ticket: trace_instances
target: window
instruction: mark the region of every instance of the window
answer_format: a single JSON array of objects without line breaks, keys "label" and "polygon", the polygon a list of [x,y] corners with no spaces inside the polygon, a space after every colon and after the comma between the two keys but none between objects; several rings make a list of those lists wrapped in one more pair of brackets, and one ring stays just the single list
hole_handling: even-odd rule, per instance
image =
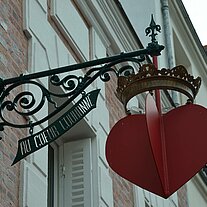
[{"label": "window", "polygon": [[93,205],[92,184],[93,186],[92,177],[92,169],[91,152],[92,154],[91,145],[91,139],[89,138],[75,141],[67,142],[59,146],[55,145],[49,146],[48,153],[49,158],[48,161],[48,207],[69,207],[92,207]]}]

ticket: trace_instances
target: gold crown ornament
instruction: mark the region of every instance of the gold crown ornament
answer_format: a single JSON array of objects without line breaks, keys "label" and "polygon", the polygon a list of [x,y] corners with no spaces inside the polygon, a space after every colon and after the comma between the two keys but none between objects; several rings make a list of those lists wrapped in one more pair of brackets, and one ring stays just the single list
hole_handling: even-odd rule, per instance
[{"label": "gold crown ornament", "polygon": [[189,74],[184,66],[180,65],[175,67],[171,69],[161,68],[163,69],[156,69],[155,65],[151,64],[145,64],[140,67],[138,74],[131,74],[127,76],[118,76],[118,86],[116,92],[117,98],[121,101],[125,108],[127,113],[126,107],[129,100],[135,96],[141,93],[158,89],[173,90],[180,92],[184,94],[188,97],[191,102],[193,102],[197,94],[201,84],[201,78],[199,77],[195,78]]}]

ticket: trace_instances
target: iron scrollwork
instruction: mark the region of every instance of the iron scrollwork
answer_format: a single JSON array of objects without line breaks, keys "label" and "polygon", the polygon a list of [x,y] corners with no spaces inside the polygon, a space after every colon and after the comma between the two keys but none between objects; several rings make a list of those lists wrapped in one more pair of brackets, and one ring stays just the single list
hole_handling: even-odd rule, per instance
[{"label": "iron scrollwork", "polygon": [[[17,128],[28,128],[31,134],[34,127],[43,123],[50,119],[57,114],[64,108],[68,106],[72,101],[80,95],[85,93],[87,87],[98,78],[102,81],[106,82],[110,80],[110,73],[114,73],[116,77],[123,76],[128,76],[136,71],[133,65],[139,68],[148,55],[152,56],[159,55],[165,46],[159,45],[155,39],[156,34],[153,30],[153,18],[150,27],[146,30],[148,35],[152,31],[151,38],[152,42],[148,44],[148,48],[128,53],[122,53],[118,55],[90,61],[54,69],[26,75],[21,75],[18,77],[7,79],[0,79],[0,87],[1,91],[0,100],[0,131],[3,131],[5,126]],[[49,104],[49,105],[53,106],[54,111],[39,119],[31,122],[31,117],[44,110],[44,106]],[[60,92],[55,92],[59,90],[51,90],[40,81],[41,79],[47,77],[53,88],[61,88]],[[26,118],[21,124],[18,118],[18,122],[13,123],[10,119],[8,114],[12,112],[12,116],[20,116]],[[87,72],[82,76],[77,76],[71,72],[82,69],[86,69]],[[59,106],[55,99],[61,99],[63,100]],[[59,74],[65,74],[64,77],[60,77]],[[31,88],[34,88],[36,92],[32,92]]]},{"label": "iron scrollwork", "polygon": [[[123,58],[123,54],[121,54],[119,59],[116,60],[99,67],[95,67],[90,69],[85,73],[83,77],[69,74],[61,78],[56,74],[49,76],[49,82],[55,87],[61,87],[64,92],[62,93],[56,93],[50,90],[39,81],[34,79],[35,80],[24,80],[24,76],[21,76],[20,80],[12,84],[5,88],[0,98],[0,119],[1,117],[0,130],[2,131],[4,130],[4,126],[8,126],[18,128],[27,128],[31,129],[36,126],[43,123],[58,113],[64,108],[68,105],[79,95],[83,93],[84,94],[87,87],[98,78],[102,81],[106,82],[110,80],[110,72],[114,73],[116,77],[124,74],[125,76],[136,72],[132,65],[126,64],[117,69],[117,65],[128,62],[132,62],[137,63],[139,67],[144,58]],[[50,114],[32,123],[30,117],[40,112],[46,103],[53,105],[54,109]],[[29,122],[23,123],[13,123],[7,118],[9,117],[4,115],[10,112],[17,114],[17,116],[23,116]],[[59,106],[55,100],[55,96],[57,98],[67,98],[66,101]],[[8,98],[9,94],[13,94],[13,91],[19,91],[14,98]],[[40,92],[33,93],[29,90],[25,89],[26,87],[35,88],[36,92],[37,90]],[[22,88],[18,90],[19,87],[23,87]]]}]

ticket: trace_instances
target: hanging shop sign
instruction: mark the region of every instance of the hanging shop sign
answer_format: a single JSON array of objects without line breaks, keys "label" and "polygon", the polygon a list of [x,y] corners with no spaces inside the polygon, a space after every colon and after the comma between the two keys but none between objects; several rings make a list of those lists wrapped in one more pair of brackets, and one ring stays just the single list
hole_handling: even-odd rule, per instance
[{"label": "hanging shop sign", "polygon": [[[118,78],[124,74],[125,75],[135,74],[136,69],[140,67],[141,63],[147,60],[149,56],[159,55],[164,48],[164,46],[158,44],[155,38],[156,32],[151,33],[151,41],[145,49],[130,52],[86,62],[49,70],[31,74],[23,75],[17,77],[5,79],[0,79],[0,131],[3,131],[5,127],[8,127],[20,129],[28,129],[30,136],[22,139],[19,139],[17,153],[13,163],[13,165],[22,159],[52,142],[69,130],[96,106],[96,100],[100,89],[91,92],[86,94],[87,89],[99,78],[101,81],[105,82],[109,81],[112,73]],[[48,127],[34,134],[32,133],[36,127],[57,116],[61,111],[69,106],[69,105],[81,95],[84,96],[75,105]],[[73,71],[82,70],[83,68],[85,72],[80,75],[71,74]],[[44,78],[48,78],[49,85],[52,89],[49,88],[43,84]],[[46,114],[44,110],[44,106],[50,107],[50,113]],[[10,117],[16,117],[16,119],[10,119]],[[12,97],[8,95],[12,93]],[[134,67],[131,66],[133,63]],[[149,35],[149,30],[147,30]]]},{"label": "hanging shop sign", "polygon": [[[19,140],[18,145],[17,153],[12,165],[34,152],[37,151],[55,140],[69,130],[90,112],[96,105],[97,97],[100,89],[95,90],[86,94],[86,90],[98,77],[101,81],[106,82],[110,80],[110,73],[114,74],[118,77],[124,74],[130,74],[134,73],[135,69],[127,63],[130,62],[139,67],[143,61],[146,61],[147,55],[160,55],[160,53],[165,47],[153,42],[148,44],[148,48],[127,53],[123,53],[114,56],[72,65],[64,67],[26,75],[21,75],[18,77],[7,79],[0,79],[0,91],[3,91],[0,95],[0,131],[3,131],[5,127],[11,127],[21,129],[27,128],[30,133],[30,136]],[[34,128],[56,116],[64,109],[68,107],[68,106],[81,95],[83,96],[75,105],[48,127],[34,134],[33,135]],[[46,76],[53,90],[49,89],[42,84],[40,80]],[[87,69],[83,76],[79,76],[71,74],[75,70]],[[50,113],[45,115],[44,106],[49,106],[53,109]],[[12,122],[16,119],[10,119],[11,116],[17,117],[17,122]],[[39,92],[33,93],[30,89],[34,89]],[[17,93],[15,97],[14,96],[8,97],[9,94],[14,94]],[[38,117],[38,119],[33,119],[33,117]],[[123,66],[119,63],[124,63],[124,66]],[[61,78],[58,74],[62,74]]]},{"label": "hanging shop sign", "polygon": [[[19,138],[16,156],[12,164],[16,163],[27,156],[54,141],[69,130],[89,113],[96,105],[97,97],[100,90],[97,89],[88,93],[89,87],[93,87],[97,84],[92,84],[99,79],[104,82],[109,81],[112,74],[118,78],[123,75],[129,76],[130,74],[134,74],[137,69],[145,62],[149,60],[149,56],[159,56],[164,48],[164,45],[159,45],[155,38],[157,34],[161,29],[159,25],[156,25],[152,15],[151,23],[145,32],[151,37],[151,41],[146,48],[130,52],[85,62],[29,74],[23,75],[22,73],[19,77],[15,77],[4,79],[0,78],[0,131],[4,131],[5,127],[20,129],[26,129],[31,135],[25,138]],[[51,119],[55,120],[51,125],[41,131],[37,132],[37,128]],[[61,116],[59,114],[78,99],[81,95],[82,97],[74,106]],[[49,108],[49,113],[45,113],[45,108]],[[48,84],[44,85],[46,78]],[[0,140],[5,138],[7,136],[2,136]],[[76,73],[77,71],[82,73]]]},{"label": "hanging shop sign", "polygon": [[59,137],[61,136],[69,130],[82,119],[93,109],[96,107],[97,97],[100,90],[99,89],[88,93],[83,96],[76,104],[60,117],[53,123],[46,128],[37,133],[23,139],[19,140],[18,145],[18,149],[17,154],[14,160],[12,165],[16,163],[25,157],[34,152],[42,148],[50,143],[54,141]]}]

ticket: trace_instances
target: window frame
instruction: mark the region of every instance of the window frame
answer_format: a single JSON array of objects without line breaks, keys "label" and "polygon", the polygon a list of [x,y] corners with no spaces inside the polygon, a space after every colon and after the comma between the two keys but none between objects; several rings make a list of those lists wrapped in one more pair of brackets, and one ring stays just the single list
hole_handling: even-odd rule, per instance
[{"label": "window frame", "polygon": [[48,202],[47,206],[50,207],[59,207],[59,187],[59,173],[60,175],[59,168],[59,148],[58,146],[55,142],[48,145],[48,181],[47,192],[48,192],[47,196]]}]

